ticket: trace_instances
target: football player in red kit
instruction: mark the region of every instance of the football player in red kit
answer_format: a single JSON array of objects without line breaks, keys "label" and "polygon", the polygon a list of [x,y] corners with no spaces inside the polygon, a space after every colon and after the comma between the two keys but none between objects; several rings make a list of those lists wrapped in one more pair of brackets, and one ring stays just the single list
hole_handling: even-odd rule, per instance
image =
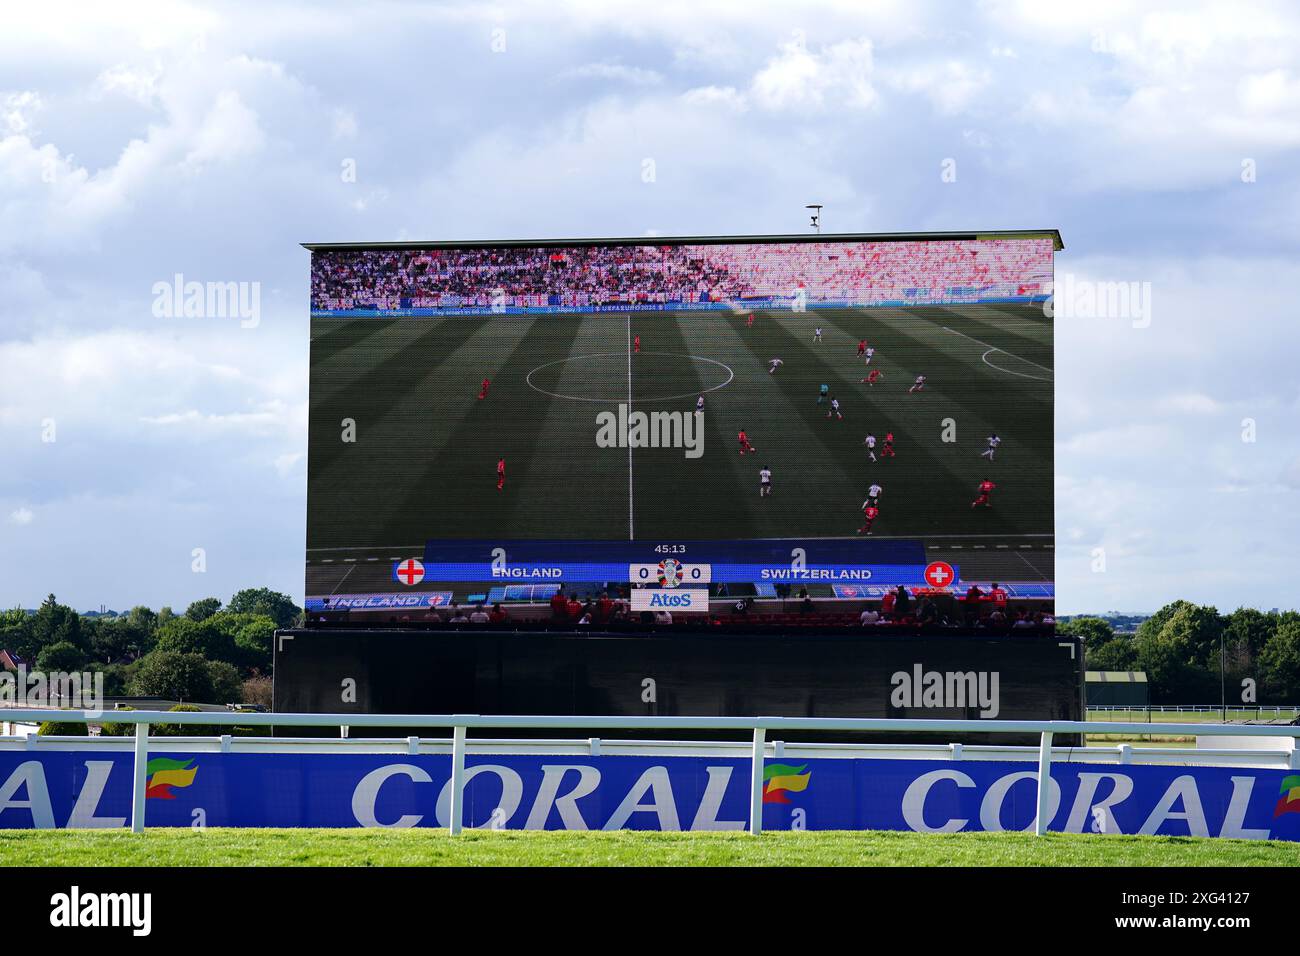
[{"label": "football player in red kit", "polygon": [[738,440],[740,448],[739,452],[742,456],[747,452],[754,453],[756,450],[750,443],[745,431],[742,427],[738,434]]},{"label": "football player in red kit", "polygon": [[865,355],[867,347],[867,343],[865,339],[859,341],[857,349],[857,357],[861,358]]},{"label": "football player in red kit", "polygon": [[879,369],[874,369],[869,372],[868,376],[860,380],[860,383],[866,383],[871,386],[875,384],[883,377]]},{"label": "football player in red kit", "polygon": [[881,456],[882,459],[886,457],[896,457],[894,446],[894,436],[892,432],[887,432],[885,436]]},{"label": "football player in red kit", "polygon": [[634,352],[639,354],[641,346],[641,339],[638,333],[634,338],[633,342],[634,346]]},{"label": "football player in red kit", "polygon": [[879,510],[876,506],[866,502],[863,509],[864,523],[862,527],[858,530],[859,534],[865,533],[870,535],[873,522],[879,516]]},{"label": "football player in red kit", "polygon": [[503,457],[498,460],[496,468],[497,474],[497,487],[498,491],[502,491],[505,480],[505,460]]},{"label": "football player in red kit", "polygon": [[485,378],[482,382],[478,398],[480,400],[486,399],[490,385],[489,379]]},{"label": "football player in red kit", "polygon": [[747,327],[752,327],[754,322],[754,316],[751,312],[747,317],[747,321],[746,323]]},{"label": "football player in red kit", "polygon": [[978,487],[978,496],[976,500],[972,502],[971,507],[974,508],[980,505],[990,507],[990,499],[991,491],[995,489],[996,485],[992,482],[987,480],[983,480]]}]

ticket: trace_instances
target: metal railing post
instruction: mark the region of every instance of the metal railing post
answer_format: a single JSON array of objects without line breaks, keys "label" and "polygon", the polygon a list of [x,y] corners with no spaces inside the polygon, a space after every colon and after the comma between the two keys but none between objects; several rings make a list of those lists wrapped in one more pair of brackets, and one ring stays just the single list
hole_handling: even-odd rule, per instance
[{"label": "metal railing post", "polygon": [[148,762],[148,737],[150,725],[146,723],[135,723],[133,777],[132,810],[131,827],[134,833],[143,833],[145,824],[147,768]]},{"label": "metal railing post", "polygon": [[753,835],[762,833],[763,795],[765,752],[765,730],[761,727],[755,727],[753,735],[751,770],[750,816],[749,832]]},{"label": "metal railing post", "polygon": [[462,725],[453,727],[451,784],[449,829],[451,835],[458,835],[462,832],[463,820],[463,796],[466,741],[466,727]]},{"label": "metal railing post", "polygon": [[1041,836],[1046,834],[1048,825],[1048,808],[1050,801],[1051,769],[1053,732],[1044,730],[1041,735],[1037,786],[1037,807],[1035,821],[1035,834]]}]

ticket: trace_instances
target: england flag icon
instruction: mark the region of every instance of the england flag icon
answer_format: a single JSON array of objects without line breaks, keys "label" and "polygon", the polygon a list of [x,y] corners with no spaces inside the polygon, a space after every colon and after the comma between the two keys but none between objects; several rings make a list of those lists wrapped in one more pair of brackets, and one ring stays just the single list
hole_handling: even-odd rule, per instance
[{"label": "england flag icon", "polygon": [[424,565],[420,560],[409,558],[394,565],[393,575],[394,579],[406,585],[411,586],[419,583],[424,579],[425,573]]}]

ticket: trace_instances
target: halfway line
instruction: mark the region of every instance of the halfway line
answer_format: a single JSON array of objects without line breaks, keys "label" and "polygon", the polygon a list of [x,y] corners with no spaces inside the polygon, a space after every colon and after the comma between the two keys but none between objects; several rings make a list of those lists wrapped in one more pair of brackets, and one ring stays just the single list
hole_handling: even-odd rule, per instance
[{"label": "halfway line", "polygon": [[[634,540],[634,510],[633,471],[633,450],[629,441],[628,450],[628,489],[629,511],[629,541]],[[627,367],[628,389],[628,408],[632,408],[632,370],[631,366],[632,350],[632,345],[630,327],[630,312],[627,316]]]}]

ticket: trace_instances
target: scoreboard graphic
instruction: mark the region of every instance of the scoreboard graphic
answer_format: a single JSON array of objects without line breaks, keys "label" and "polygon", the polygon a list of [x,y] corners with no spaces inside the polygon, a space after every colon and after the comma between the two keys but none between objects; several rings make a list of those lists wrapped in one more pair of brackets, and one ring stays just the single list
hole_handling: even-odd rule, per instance
[{"label": "scoreboard graphic", "polygon": [[[421,560],[405,558],[393,564],[396,581],[412,577],[411,566],[419,565],[422,578],[450,582],[496,582],[515,583],[618,581],[666,589],[736,583],[766,583],[775,585],[838,584],[917,585],[926,581],[927,564],[923,547],[916,542],[788,540],[692,541],[669,544],[597,541],[428,541]],[[948,577],[956,572],[946,564]]]}]

